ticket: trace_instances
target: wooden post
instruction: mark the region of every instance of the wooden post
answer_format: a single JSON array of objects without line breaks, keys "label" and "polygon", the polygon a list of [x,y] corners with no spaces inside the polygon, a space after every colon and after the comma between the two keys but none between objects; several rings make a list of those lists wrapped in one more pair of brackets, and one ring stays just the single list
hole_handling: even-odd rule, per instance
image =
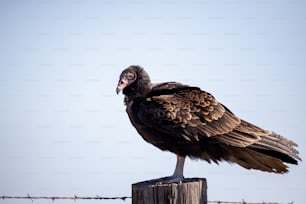
[{"label": "wooden post", "polygon": [[162,183],[162,178],[160,179],[150,180],[132,184],[132,204],[207,204],[207,186],[205,178],[193,178],[185,179],[179,183]]}]

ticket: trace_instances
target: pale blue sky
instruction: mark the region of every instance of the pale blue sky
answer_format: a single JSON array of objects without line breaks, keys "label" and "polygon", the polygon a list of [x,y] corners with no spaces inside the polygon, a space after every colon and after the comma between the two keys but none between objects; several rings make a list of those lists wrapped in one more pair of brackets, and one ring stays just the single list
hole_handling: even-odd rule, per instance
[{"label": "pale blue sky", "polygon": [[[0,106],[0,195],[44,195],[129,196],[132,183],[172,174],[175,164],[175,155],[163,152],[144,142],[131,125],[125,112],[122,95],[116,96],[115,90],[119,75],[123,69],[132,64],[138,64],[144,67],[151,76],[152,82],[175,81],[198,86],[212,94],[239,116],[264,128],[273,130],[299,143],[300,156],[305,160],[306,148],[304,117],[306,113],[305,73],[306,59],[306,2],[301,0],[283,0],[245,1],[241,0],[205,1],[128,1],[68,0],[4,1],[0,1]],[[278,175],[246,170],[238,166],[224,163],[217,165],[204,162],[186,160],[185,177],[205,177],[208,181],[208,200],[245,201],[271,201],[305,203],[306,177],[306,167],[303,161],[299,166],[290,166],[290,174]],[[24,201],[0,201],[0,203],[24,203]],[[103,201],[107,203],[123,203],[123,201]],[[60,203],[71,203],[74,201],[56,201]],[[49,203],[52,201],[39,201],[39,203]]]}]

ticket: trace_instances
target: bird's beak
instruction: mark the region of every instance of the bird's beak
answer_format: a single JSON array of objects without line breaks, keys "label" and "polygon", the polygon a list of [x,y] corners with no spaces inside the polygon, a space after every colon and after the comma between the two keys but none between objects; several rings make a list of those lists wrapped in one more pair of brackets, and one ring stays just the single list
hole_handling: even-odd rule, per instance
[{"label": "bird's beak", "polygon": [[119,81],[116,89],[116,93],[119,94],[128,84],[128,79],[127,78],[123,76],[124,77],[121,77]]},{"label": "bird's beak", "polygon": [[116,88],[116,93],[118,94],[123,90],[119,87]]}]

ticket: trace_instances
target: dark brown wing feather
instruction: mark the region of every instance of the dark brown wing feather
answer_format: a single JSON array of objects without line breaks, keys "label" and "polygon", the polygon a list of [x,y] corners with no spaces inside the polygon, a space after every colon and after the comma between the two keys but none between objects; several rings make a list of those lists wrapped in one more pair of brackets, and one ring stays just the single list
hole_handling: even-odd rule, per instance
[{"label": "dark brown wing feather", "polygon": [[178,154],[216,162],[223,160],[236,163],[248,169],[257,169],[270,172],[282,173],[287,172],[287,166],[281,161],[297,164],[298,153],[294,147],[296,144],[270,131],[265,130],[240,119],[219,102],[210,94],[195,87],[190,87],[174,82],[155,85],[149,95],[142,100],[127,102],[127,111],[133,124],[144,139],[161,149],[170,151]]},{"label": "dark brown wing feather", "polygon": [[221,142],[227,143],[236,146],[246,146],[260,139],[257,135],[247,134],[242,137],[237,131],[232,131],[240,125],[241,121],[240,119],[229,111],[210,94],[194,87],[185,87],[172,93],[165,93],[162,95],[155,95],[154,91],[151,96],[147,97],[145,102],[141,104],[142,111],[140,112],[139,116],[142,120],[146,121],[149,126],[158,126],[159,129],[167,133],[173,129],[182,129],[182,136],[188,141],[198,141],[202,138],[215,136],[219,136]]}]

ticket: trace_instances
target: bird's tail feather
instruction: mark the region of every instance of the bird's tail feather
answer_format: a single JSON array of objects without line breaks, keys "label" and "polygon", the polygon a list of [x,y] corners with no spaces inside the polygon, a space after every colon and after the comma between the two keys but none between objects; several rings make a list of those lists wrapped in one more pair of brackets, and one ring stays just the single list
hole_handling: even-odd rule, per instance
[{"label": "bird's tail feather", "polygon": [[[212,161],[216,162],[224,160],[232,163],[236,163],[245,168],[250,169],[256,169],[269,172],[280,173],[285,173],[288,171],[288,167],[285,163],[297,164],[299,159],[301,160],[296,149],[297,144],[290,140],[279,135],[274,132],[265,130],[245,121],[241,120],[241,124],[234,129],[231,133],[216,138],[218,145],[218,149],[215,145],[205,145],[205,151],[203,147],[202,155],[192,155],[207,161]],[[239,143],[239,141],[243,141],[244,143]],[[221,142],[222,139],[226,141]],[[209,148],[213,146],[215,148]]]},{"label": "bird's tail feather", "polygon": [[[288,172],[288,166],[282,162],[283,161],[279,159],[247,148],[241,148],[238,150],[232,150],[238,153],[228,159],[229,162],[233,162],[238,164],[243,167],[249,169],[255,169],[264,171],[269,172],[280,173],[284,173]],[[239,151],[240,151],[242,152],[240,154]]]}]

